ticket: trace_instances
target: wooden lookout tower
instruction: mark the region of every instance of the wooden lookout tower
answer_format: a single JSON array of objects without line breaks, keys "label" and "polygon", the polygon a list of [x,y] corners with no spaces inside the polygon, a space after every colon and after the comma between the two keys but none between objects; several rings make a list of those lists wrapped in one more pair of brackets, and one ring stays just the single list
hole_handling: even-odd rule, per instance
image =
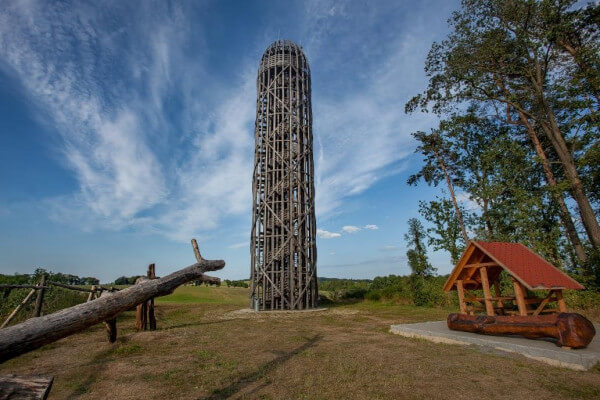
[{"label": "wooden lookout tower", "polygon": [[255,149],[253,183],[253,218],[251,234],[251,277],[250,304],[255,310],[302,309],[316,307],[318,294],[316,267],[317,260],[311,95],[311,81],[309,64],[301,47],[289,40],[277,40],[267,48],[260,62],[257,81],[257,106],[255,128]]},{"label": "wooden lookout tower", "polygon": [[[455,289],[458,293],[461,313],[473,315],[477,310],[485,311],[488,316],[507,315],[535,316],[546,313],[566,312],[566,306],[563,297],[562,289],[585,289],[580,284],[522,244],[516,243],[471,241],[447,280],[443,290],[447,292]],[[512,280],[514,290],[514,294],[501,294],[499,279],[502,271],[506,271]],[[548,291],[546,296],[541,298],[532,296],[532,292],[539,290]],[[474,290],[482,290],[483,297],[476,295]],[[547,308],[553,302],[557,303],[557,308]]]}]

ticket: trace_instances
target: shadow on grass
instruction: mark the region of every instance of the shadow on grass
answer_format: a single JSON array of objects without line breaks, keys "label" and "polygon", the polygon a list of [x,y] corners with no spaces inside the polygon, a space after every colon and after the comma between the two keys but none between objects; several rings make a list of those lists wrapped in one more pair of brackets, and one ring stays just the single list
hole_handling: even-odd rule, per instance
[{"label": "shadow on grass", "polygon": [[[212,395],[203,398],[207,400],[212,400],[225,399],[241,391],[250,385],[261,379],[267,374],[275,369],[287,361],[304,351],[313,346],[322,339],[322,335],[315,335],[304,344],[289,352],[285,352],[283,353],[273,360],[260,366],[257,370],[241,377],[236,381],[224,388],[215,390]],[[269,382],[264,382],[244,395],[250,395],[269,385]]]},{"label": "shadow on grass", "polygon": [[160,330],[165,330],[195,326],[218,324],[235,321],[235,319],[222,319],[224,320],[219,320],[204,322],[193,322],[185,323],[169,326],[165,326],[160,328]]},{"label": "shadow on grass", "polygon": [[89,392],[91,386],[97,381],[100,374],[106,370],[106,367],[109,362],[114,360],[115,345],[121,345],[129,342],[131,338],[132,334],[127,334],[119,337],[113,346],[95,355],[89,363],[85,364],[86,367],[93,367],[92,371],[83,382],[76,383],[73,390],[70,395],[67,396],[68,399],[75,399]]}]

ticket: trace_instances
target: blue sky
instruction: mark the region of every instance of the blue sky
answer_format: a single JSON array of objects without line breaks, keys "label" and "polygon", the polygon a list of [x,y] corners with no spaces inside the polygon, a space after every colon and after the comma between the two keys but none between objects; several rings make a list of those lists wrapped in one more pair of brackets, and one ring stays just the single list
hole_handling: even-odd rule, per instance
[{"label": "blue sky", "polygon": [[[68,2],[0,0],[0,273],[29,272],[38,267],[113,281],[117,276],[144,273],[147,263],[156,262],[159,276],[194,262],[189,240],[196,236],[205,258],[225,258],[227,267],[214,275],[235,280],[249,276],[249,240],[256,71],[261,54],[274,39],[288,38],[302,45],[311,65],[315,146],[319,276],[369,278],[379,275],[408,273],[403,236],[409,218],[417,215],[418,201],[432,199],[439,189],[406,186],[406,178],[421,167],[410,132],[435,126],[435,116],[424,114],[404,115],[404,102],[425,88],[424,60],[433,40],[441,40],[447,32],[446,20],[458,5],[455,1],[396,1],[384,2],[340,1],[276,2],[226,1],[168,2],[162,1]],[[432,262],[442,274],[451,270],[448,254],[431,253]]]}]

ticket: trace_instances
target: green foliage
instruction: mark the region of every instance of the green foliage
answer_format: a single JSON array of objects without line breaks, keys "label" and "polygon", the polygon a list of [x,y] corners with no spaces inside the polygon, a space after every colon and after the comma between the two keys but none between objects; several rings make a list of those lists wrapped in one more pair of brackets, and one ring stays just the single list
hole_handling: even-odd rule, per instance
[{"label": "green foliage", "polygon": [[114,281],[114,285],[131,285],[135,284],[136,280],[141,277],[143,276],[141,275],[134,275],[136,276],[125,277],[127,276],[122,276],[118,278]]},{"label": "green foliage", "polygon": [[[462,221],[476,239],[520,242],[530,247],[556,265],[567,267],[591,286],[600,288],[600,265],[597,261],[598,244],[589,245],[585,236],[591,239],[600,209],[600,150],[600,7],[593,5],[582,7],[572,0],[462,0],[460,9],[449,19],[450,33],[441,43],[433,43],[424,67],[429,80],[427,89],[406,103],[406,112],[433,110],[445,118],[431,133],[414,132],[425,161],[423,169],[409,178],[409,185],[422,180],[434,186],[446,178],[451,196],[454,185],[479,206]],[[421,214],[434,225],[428,233],[430,245],[447,250],[456,259],[452,241],[456,234],[456,223],[439,222],[449,216],[447,204],[439,201],[421,206]],[[570,208],[570,195],[580,210],[589,210],[589,200],[595,208],[596,220],[582,211],[581,226],[575,226],[587,252],[588,263],[574,256],[573,247],[576,243],[570,221],[578,222],[579,216],[559,204],[564,203]]]},{"label": "green foliage", "polygon": [[424,243],[425,235],[424,228],[420,221],[415,218],[411,218],[408,222],[409,228],[408,232],[405,236],[409,250],[407,252],[408,263],[414,275],[421,276],[431,276],[436,270],[429,262],[427,258],[427,250]]},{"label": "green foliage", "polygon": [[445,307],[457,304],[456,296],[443,292],[442,288],[447,276],[438,276],[420,277],[420,286],[415,292],[413,284],[413,276],[406,276],[390,275],[381,277],[375,277],[372,281],[366,280],[334,279],[324,278],[322,282],[319,278],[320,291],[326,291],[331,294],[334,300],[354,300],[363,299],[376,302],[387,302],[397,304],[409,304],[434,307]]},{"label": "green foliage", "polygon": [[[447,199],[436,197],[437,199],[429,202],[419,201],[419,213],[432,225],[427,229],[428,245],[433,247],[434,250],[444,250],[449,253],[453,264],[456,264],[465,247],[465,243],[454,207],[451,201]],[[466,215],[463,209],[462,215]]]},{"label": "green foliage", "polygon": [[366,294],[371,282],[370,280],[338,279],[340,278],[323,278],[319,277],[318,280],[319,292],[329,293],[329,298],[333,300],[352,299],[362,299]]},{"label": "green foliage", "polygon": [[229,287],[238,287],[247,288],[250,286],[249,285],[248,281],[244,280],[224,280],[224,283]]}]

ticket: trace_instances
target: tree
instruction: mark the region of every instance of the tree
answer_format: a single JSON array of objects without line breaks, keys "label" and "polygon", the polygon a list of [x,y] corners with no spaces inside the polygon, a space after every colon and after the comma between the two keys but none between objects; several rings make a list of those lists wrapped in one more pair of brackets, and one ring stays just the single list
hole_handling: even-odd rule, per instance
[{"label": "tree", "polygon": [[409,228],[408,232],[405,236],[409,250],[407,252],[408,263],[414,276],[425,277],[431,276],[436,270],[429,262],[427,256],[427,250],[424,243],[425,235],[425,231],[423,226],[419,220],[415,218],[411,218],[408,222]]},{"label": "tree", "polygon": [[[443,178],[445,180],[450,194],[456,218],[458,223],[465,243],[469,241],[469,239],[460,207],[459,207],[454,190],[451,177],[452,171],[452,160],[456,156],[448,151],[448,146],[438,131],[434,130],[429,134],[420,131],[413,133],[413,136],[420,144],[415,151],[423,154],[425,158],[423,166],[419,172],[409,177],[407,183],[411,185],[416,185],[421,178],[427,183],[436,187]],[[458,173],[458,171],[453,172]]]},{"label": "tree", "polygon": [[457,218],[453,204],[447,199],[437,197],[435,200],[427,202],[423,201],[419,201],[419,212],[426,220],[432,224],[432,227],[427,229],[428,245],[433,246],[434,250],[445,250],[450,254],[452,263],[456,264],[466,245],[461,233],[461,228]]},{"label": "tree", "polygon": [[[435,113],[447,112],[461,103],[473,101],[500,109],[506,108],[507,117],[516,113],[521,120],[534,125],[547,140],[561,166],[570,193],[577,204],[582,223],[591,242],[596,250],[600,249],[600,228],[577,166],[577,153],[572,145],[580,143],[576,122],[581,116],[580,112],[574,112],[576,107],[561,108],[564,98],[564,73],[572,70],[577,61],[573,56],[565,57],[565,47],[558,44],[559,35],[552,36],[552,19],[546,15],[565,16],[574,1],[480,0],[463,0],[461,10],[454,13],[451,22],[452,30],[447,39],[440,43],[434,43],[427,59],[426,70],[429,80],[428,88],[424,93],[413,98],[406,106],[408,113],[420,108],[426,110],[431,104]],[[588,30],[577,32],[585,37],[579,43],[595,43],[591,34],[598,25],[590,22]],[[589,69],[585,78],[587,83],[595,81]],[[590,63],[595,58],[585,57]]]}]

